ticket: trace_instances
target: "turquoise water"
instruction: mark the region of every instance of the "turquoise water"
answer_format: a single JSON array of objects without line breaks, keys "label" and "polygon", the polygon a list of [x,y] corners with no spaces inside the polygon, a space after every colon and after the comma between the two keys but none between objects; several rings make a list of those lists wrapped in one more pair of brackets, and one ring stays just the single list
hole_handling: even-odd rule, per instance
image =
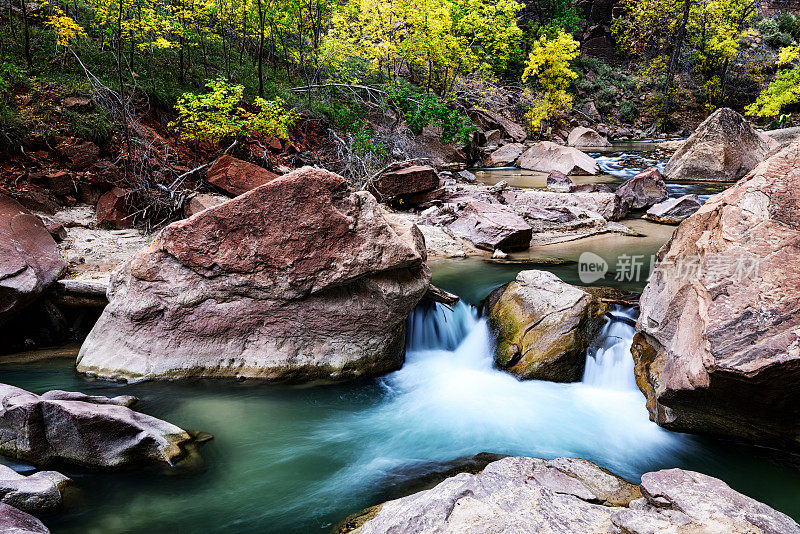
[{"label": "turquoise water", "polygon": [[[765,450],[743,448],[729,443],[667,432],[648,421],[642,394],[629,386],[605,388],[601,385],[522,382],[492,368],[488,332],[469,306],[459,306],[454,313],[441,309],[436,316],[415,315],[412,346],[403,369],[382,379],[332,386],[298,386],[206,381],[144,383],[125,385],[85,379],[75,374],[68,359],[0,367],[0,380],[38,392],[59,388],[109,395],[134,394],[142,399],[139,409],[187,428],[212,432],[216,438],[200,448],[207,467],[200,472],[170,476],[151,472],[108,473],[61,469],[76,480],[83,496],[65,513],[43,519],[55,533],[294,532],[324,532],[348,514],[403,493],[411,481],[458,458],[486,452],[551,457],[580,455],[635,481],[644,471],[679,466],[718,476],[737,489],[800,519],[800,472]],[[513,278],[521,267],[468,261],[434,264],[436,283],[476,301],[498,285]]]}]

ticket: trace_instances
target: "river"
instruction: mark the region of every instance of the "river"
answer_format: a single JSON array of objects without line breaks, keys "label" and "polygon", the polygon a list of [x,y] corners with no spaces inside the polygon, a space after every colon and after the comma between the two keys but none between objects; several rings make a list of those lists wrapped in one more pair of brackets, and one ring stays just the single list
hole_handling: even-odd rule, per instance
[{"label": "river", "polygon": [[[769,450],[746,447],[726,441],[667,432],[649,421],[643,397],[633,382],[633,363],[630,354],[632,309],[616,308],[587,355],[586,373],[582,382],[569,384],[519,380],[492,367],[491,335],[474,306],[494,288],[511,279],[523,268],[545,268],[572,283],[579,283],[574,262],[534,266],[469,259],[432,262],[435,283],[464,297],[455,308],[418,308],[410,318],[407,359],[403,368],[382,378],[340,385],[266,385],[252,380],[238,383],[208,380],[122,384],[87,379],[74,373],[72,360],[63,358],[0,366],[0,380],[39,393],[56,388],[108,395],[132,394],[142,398],[138,409],[187,428],[210,432],[216,437],[200,449],[207,466],[198,472],[171,475],[136,471],[113,473],[64,468],[83,491],[66,512],[43,519],[54,533],[324,532],[348,514],[402,494],[426,473],[448,467],[453,460],[483,452],[548,457],[569,456],[586,458],[634,481],[645,471],[679,466],[719,477],[738,490],[800,519],[800,471]],[[609,256],[630,250],[630,242],[602,238],[568,250],[596,250]],[[666,236],[655,239],[640,238],[642,253],[653,254]],[[609,284],[639,290],[645,281],[628,282],[606,279]]]}]

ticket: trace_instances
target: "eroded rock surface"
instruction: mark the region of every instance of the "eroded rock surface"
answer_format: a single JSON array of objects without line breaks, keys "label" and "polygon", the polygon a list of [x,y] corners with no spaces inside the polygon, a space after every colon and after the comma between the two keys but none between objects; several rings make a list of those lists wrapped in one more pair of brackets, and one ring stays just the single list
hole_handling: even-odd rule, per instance
[{"label": "eroded rock surface", "polygon": [[721,108],[708,117],[688,139],[675,152],[665,167],[664,176],[668,179],[676,180],[687,179],[717,181],[734,181],[742,177],[757,166],[773,150],[779,147],[779,143],[765,134],[755,131],[746,119],[738,113],[728,108]]},{"label": "eroded rock surface", "polygon": [[790,517],[733,490],[720,480],[698,473],[676,469],[645,473],[640,486],[626,481],[586,460],[562,458],[551,460],[521,457],[507,457],[489,464],[478,474],[462,473],[447,479],[433,488],[376,506],[351,519],[339,532],[354,532],[360,534],[396,532],[457,533],[502,533],[543,532],[585,534],[719,533],[734,534],[796,534],[800,528]]},{"label": "eroded rock surface", "polygon": [[403,361],[406,317],[428,289],[430,278],[423,237],[413,224],[385,212],[369,192],[350,192],[344,179],[326,171],[307,167],[288,174],[250,192],[165,228],[148,247],[140,251],[112,277],[108,306],[83,345],[77,363],[78,371],[119,379],[201,376],[307,380],[318,378],[345,378],[382,373],[398,368]]},{"label": "eroded rock surface", "polygon": [[0,531],[6,534],[48,534],[50,532],[40,520],[25,512],[4,503],[0,503]]},{"label": "eroded rock surface", "polygon": [[674,430],[734,436],[785,448],[800,449],[800,322],[800,144],[792,144],[758,166],[751,174],[729,189],[710,198],[695,214],[683,221],[657,255],[658,265],[641,297],[641,312],[633,345],[638,385],[645,394],[651,418],[661,425]]},{"label": "eroded rock surface", "polygon": [[55,471],[42,471],[26,476],[18,473],[9,467],[0,464],[0,502],[7,504],[25,512],[34,513],[42,513],[51,512],[60,508],[63,502],[62,493],[63,489],[72,482],[69,478]]},{"label": "eroded rock surface", "polygon": [[606,138],[601,136],[598,132],[592,129],[584,127],[576,127],[568,134],[567,145],[575,147],[608,147],[612,145]]}]

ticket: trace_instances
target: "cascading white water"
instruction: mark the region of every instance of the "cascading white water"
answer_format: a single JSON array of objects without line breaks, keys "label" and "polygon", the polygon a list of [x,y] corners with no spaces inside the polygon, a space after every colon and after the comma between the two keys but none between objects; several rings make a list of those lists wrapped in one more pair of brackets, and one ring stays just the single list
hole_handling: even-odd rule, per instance
[{"label": "cascading white water", "polygon": [[605,319],[605,324],[595,340],[591,344],[587,354],[586,365],[582,382],[587,385],[601,388],[634,390],[637,388],[634,378],[634,364],[631,354],[630,349],[634,333],[633,325],[636,319],[633,309],[616,306]]},{"label": "cascading white water", "polygon": [[688,438],[665,431],[649,420],[644,397],[632,384],[632,365],[621,361],[633,335],[631,327],[610,319],[590,357],[586,381],[568,384],[531,380],[523,381],[494,367],[492,337],[485,319],[478,317],[475,309],[460,302],[452,311],[440,305],[415,310],[409,322],[410,330],[405,366],[381,380],[385,392],[380,402],[328,427],[320,426],[312,437],[314,444],[341,447],[347,445],[352,454],[348,467],[336,474],[315,497],[324,499],[355,485],[377,486],[414,465],[442,461],[487,452],[545,457],[567,456],[590,459],[619,474],[633,478],[664,461],[669,461],[688,448]]}]

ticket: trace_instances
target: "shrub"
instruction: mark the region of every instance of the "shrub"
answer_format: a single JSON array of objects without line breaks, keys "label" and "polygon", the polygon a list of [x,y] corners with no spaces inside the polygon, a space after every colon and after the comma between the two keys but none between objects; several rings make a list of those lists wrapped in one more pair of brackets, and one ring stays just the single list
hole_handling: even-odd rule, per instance
[{"label": "shrub", "polygon": [[619,110],[619,117],[623,122],[628,123],[634,123],[638,116],[639,111],[637,105],[633,102],[629,100],[626,100],[620,103]]},{"label": "shrub", "polygon": [[443,129],[441,139],[443,143],[452,143],[457,141],[465,145],[470,143],[472,134],[477,130],[470,118],[447,102],[440,98],[430,94],[420,94],[403,85],[394,84],[385,86],[388,102],[404,116],[408,124],[409,129],[416,134],[420,134],[424,128],[431,125],[439,126]]},{"label": "shrub", "polygon": [[191,141],[203,140],[217,143],[223,139],[250,133],[256,131],[283,138],[288,138],[288,129],[299,117],[299,113],[293,109],[287,109],[282,99],[277,98],[271,102],[257,97],[254,104],[258,111],[254,113],[248,111],[241,107],[244,89],[243,85],[232,85],[222,78],[205,83],[210,92],[201,94],[185,93],[178,99],[175,108],[178,113],[177,119],[169,125],[177,129],[183,139]]}]

